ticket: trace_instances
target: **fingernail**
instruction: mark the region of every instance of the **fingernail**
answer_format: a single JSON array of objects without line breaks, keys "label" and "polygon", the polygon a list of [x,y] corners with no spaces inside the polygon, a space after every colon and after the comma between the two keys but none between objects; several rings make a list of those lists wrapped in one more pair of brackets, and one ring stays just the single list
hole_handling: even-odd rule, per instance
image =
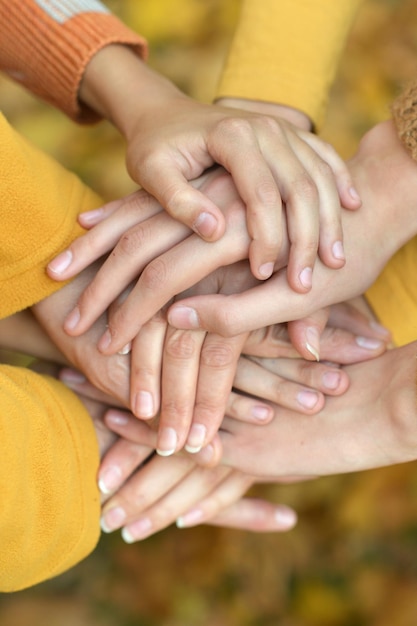
[{"label": "fingernail", "polygon": [[161,456],[169,456],[173,454],[176,450],[178,439],[176,431],[172,427],[167,427],[162,429],[158,436],[157,453]]},{"label": "fingernail", "polygon": [[343,245],[341,241],[337,241],[333,244],[332,249],[332,251],[333,257],[339,260],[345,260],[345,255]]},{"label": "fingernail", "polygon": [[306,348],[315,359],[316,361],[320,361],[319,351],[320,341],[320,337],[317,329],[313,327],[306,328],[306,342],[305,344]]},{"label": "fingernail", "polygon": [[71,251],[67,250],[60,254],[48,264],[48,269],[52,272],[58,275],[62,274],[69,266],[73,260],[73,256]]},{"label": "fingernail", "polygon": [[198,217],[194,224],[194,228],[196,232],[204,237],[211,237],[216,230],[218,225],[217,219],[210,213],[202,212]]},{"label": "fingernail", "polygon": [[391,331],[385,327],[374,321],[370,321],[369,324],[371,328],[375,330],[375,331],[388,338],[392,337],[391,336]]},{"label": "fingernail", "polygon": [[272,409],[269,409],[271,408],[259,405],[254,407],[253,407],[251,411],[252,416],[258,421],[262,422],[266,421],[270,417],[272,413]]},{"label": "fingernail", "polygon": [[312,268],[308,267],[306,267],[301,271],[299,275],[299,279],[303,287],[307,289],[311,289],[312,285]]},{"label": "fingernail", "polygon": [[148,518],[143,518],[133,523],[128,526],[123,528],[121,533],[123,540],[127,543],[132,543],[146,535],[148,535],[150,530],[152,529],[152,521]]},{"label": "fingernail", "polygon": [[101,337],[98,343],[98,348],[100,351],[104,351],[110,346],[112,339],[111,332],[107,329]]},{"label": "fingernail", "polygon": [[275,514],[275,518],[278,524],[282,527],[289,529],[293,528],[296,524],[298,519],[296,513],[292,509],[286,508],[279,508]]},{"label": "fingernail", "polygon": [[310,409],[314,408],[319,400],[319,395],[315,392],[308,390],[302,390],[297,395],[297,399],[300,404],[304,407]]},{"label": "fingernail", "polygon": [[328,371],[323,374],[322,381],[324,386],[328,389],[334,390],[338,388],[340,384],[340,372],[336,371]]},{"label": "fingernail", "polygon": [[207,430],[205,426],[201,424],[193,424],[190,430],[185,447],[186,451],[193,454],[199,452],[203,446],[206,438]]},{"label": "fingernail", "polygon": [[86,377],[78,371],[70,369],[64,369],[59,372],[59,379],[65,384],[69,386],[73,384],[82,384],[86,382]]},{"label": "fingernail", "polygon": [[260,266],[259,269],[259,275],[266,279],[270,277],[272,275],[274,267],[274,263],[270,262],[272,263],[266,263]]},{"label": "fingernail", "polygon": [[203,465],[209,465],[212,461],[214,454],[214,450],[213,445],[209,444],[200,450],[198,460],[199,464]]},{"label": "fingernail", "polygon": [[118,529],[122,526],[126,518],[126,514],[123,508],[119,507],[115,507],[106,511],[101,518],[100,525],[102,529],[105,533],[108,533]]},{"label": "fingernail", "polygon": [[194,308],[178,305],[171,309],[168,314],[168,323],[177,328],[190,329],[196,329],[200,326],[198,317],[197,313]]},{"label": "fingernail", "polygon": [[127,415],[114,409],[109,409],[105,415],[105,419],[106,423],[110,422],[110,424],[118,425],[122,425],[122,426],[126,425],[129,421],[129,419]]},{"label": "fingernail", "polygon": [[150,418],[154,416],[154,406],[153,397],[151,393],[147,391],[139,391],[135,396],[134,404],[135,410],[135,415],[142,418]]},{"label": "fingernail", "polygon": [[78,217],[81,223],[91,225],[95,224],[102,216],[103,212],[103,208],[97,208],[99,209],[94,209],[90,211],[80,213]]},{"label": "fingernail", "polygon": [[64,323],[64,328],[67,330],[74,330],[78,324],[80,320],[80,312],[78,308],[79,307],[75,307],[72,312],[68,315]]},{"label": "fingernail", "polygon": [[176,523],[177,528],[183,528],[195,525],[199,523],[202,518],[203,514],[202,510],[198,508],[195,508],[188,511],[188,512],[177,518]]},{"label": "fingernail", "polygon": [[130,353],[132,345],[130,341],[129,343],[124,346],[119,352],[118,350],[118,354],[124,356],[122,355],[126,355]]},{"label": "fingernail", "polygon": [[354,187],[350,187],[349,189],[349,193],[352,198],[356,201],[360,201],[361,200],[359,194],[355,188]]},{"label": "fingernail", "polygon": [[379,340],[370,338],[362,337],[359,336],[355,338],[357,345],[363,348],[371,350],[379,349],[385,345],[385,343]]},{"label": "fingernail", "polygon": [[121,469],[117,466],[111,466],[101,473],[99,477],[98,484],[100,490],[103,494],[107,495],[111,493],[120,486],[122,475]]}]

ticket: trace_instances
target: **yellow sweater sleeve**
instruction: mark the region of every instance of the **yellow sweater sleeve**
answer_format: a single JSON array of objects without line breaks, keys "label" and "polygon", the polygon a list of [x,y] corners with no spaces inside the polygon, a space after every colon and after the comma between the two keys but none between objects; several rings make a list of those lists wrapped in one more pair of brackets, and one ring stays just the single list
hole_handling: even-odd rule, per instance
[{"label": "yellow sweater sleeve", "polygon": [[307,114],[317,129],[322,125],[329,92],[337,69],[340,56],[361,0],[243,0],[239,22],[221,78],[216,97],[233,97],[259,100],[284,104],[300,110]]},{"label": "yellow sweater sleeve", "polygon": [[374,312],[380,321],[391,330],[395,344],[403,345],[415,340],[417,336],[417,284],[413,278],[417,264],[417,237],[411,240],[395,254],[370,289],[366,292],[366,297]]},{"label": "yellow sweater sleeve", "polygon": [[63,286],[49,279],[44,269],[50,259],[69,244],[82,230],[77,223],[77,213],[99,206],[102,200],[87,188],[79,179],[32,145],[11,128],[0,113],[0,180],[1,194],[0,215],[2,227],[0,231],[0,287],[2,296],[0,302],[0,318],[6,317],[39,301]]},{"label": "yellow sweater sleeve", "polygon": [[0,492],[2,497],[0,521],[0,592],[17,591],[59,574],[86,556],[95,546],[99,536],[100,503],[95,477],[99,461],[98,448],[91,420],[76,396],[57,381],[22,368],[2,365],[0,371],[1,404],[0,413],[1,446],[0,463]]}]

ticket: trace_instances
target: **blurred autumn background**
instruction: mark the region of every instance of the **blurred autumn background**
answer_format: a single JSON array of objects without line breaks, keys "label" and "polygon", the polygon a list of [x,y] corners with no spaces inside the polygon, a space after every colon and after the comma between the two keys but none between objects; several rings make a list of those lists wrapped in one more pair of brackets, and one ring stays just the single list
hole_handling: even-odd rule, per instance
[{"label": "blurred autumn background", "polygon": [[[205,527],[182,531],[172,527],[147,540],[128,547],[117,534],[103,537],[95,553],[67,574],[30,590],[10,595],[0,595],[0,626],[387,626],[415,626],[417,622],[417,473],[414,463],[393,468],[319,480],[310,484],[261,488],[271,500],[286,502],[299,512],[299,525],[289,535],[259,535]],[[349,40],[331,98],[327,121],[322,134],[345,156],[352,154],[363,131],[389,115],[389,104],[403,82],[416,73],[417,45],[417,3],[413,0],[365,0]],[[114,0],[106,4],[127,23],[147,37],[150,44],[150,64],[172,78],[181,88],[202,100],[210,101],[239,9],[239,0]],[[79,128],[5,79],[0,80],[1,107],[6,115],[21,132],[73,170],[108,199],[122,195],[135,188],[124,170],[124,146],[116,132],[105,122],[89,128]]]}]

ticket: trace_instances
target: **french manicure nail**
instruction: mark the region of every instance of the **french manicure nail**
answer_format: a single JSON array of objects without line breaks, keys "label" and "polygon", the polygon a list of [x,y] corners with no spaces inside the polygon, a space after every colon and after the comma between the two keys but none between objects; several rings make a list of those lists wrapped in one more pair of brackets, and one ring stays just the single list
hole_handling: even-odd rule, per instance
[{"label": "french manicure nail", "polygon": [[99,477],[98,484],[100,490],[103,494],[107,495],[113,492],[119,486],[121,481],[122,475],[121,469],[117,466],[111,466],[101,473]]},{"label": "french manicure nail", "polygon": [[114,507],[114,508],[107,510],[103,515],[100,522],[101,527],[104,532],[108,533],[116,530],[122,526],[126,518],[126,513],[122,507]]},{"label": "french manicure nail", "polygon": [[129,354],[131,350],[132,345],[130,341],[129,343],[124,346],[119,352],[118,350],[118,354],[123,356]]},{"label": "french manicure nail", "polygon": [[316,361],[320,360],[319,350],[320,342],[320,337],[317,329],[313,327],[306,328],[306,341],[305,345],[307,349],[310,353],[314,357]]},{"label": "french manicure nail", "polygon": [[299,279],[302,285],[305,289],[311,289],[312,285],[312,268],[308,267],[306,267],[301,271],[299,275]]},{"label": "french manicure nail", "polygon": [[134,542],[139,539],[148,534],[152,527],[152,521],[148,518],[143,518],[123,528],[121,534],[124,541],[129,544]]},{"label": "french manicure nail", "polygon": [[176,431],[172,427],[167,427],[162,429],[158,436],[157,453],[161,456],[169,456],[173,454],[176,450],[178,439]]},{"label": "french manicure nail", "polygon": [[184,528],[198,524],[202,517],[203,513],[200,508],[193,508],[186,513],[176,519],[176,526],[179,528]]},{"label": "french manicure nail", "polygon": [[48,269],[55,274],[59,275],[63,273],[69,266],[73,260],[73,256],[71,250],[66,250],[60,254],[48,264]]},{"label": "french manicure nail", "polygon": [[204,444],[207,432],[207,430],[205,426],[201,424],[193,424],[190,430],[185,447],[185,450],[190,453],[194,454],[200,451]]},{"label": "french manicure nail", "polygon": [[363,348],[371,350],[379,349],[385,345],[385,343],[379,340],[365,337],[357,336],[355,339],[357,345]]}]

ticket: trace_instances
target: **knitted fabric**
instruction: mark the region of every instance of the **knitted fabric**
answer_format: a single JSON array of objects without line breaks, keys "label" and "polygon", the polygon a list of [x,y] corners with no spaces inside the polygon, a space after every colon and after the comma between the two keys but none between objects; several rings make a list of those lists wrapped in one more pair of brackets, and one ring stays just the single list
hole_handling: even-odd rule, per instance
[{"label": "knitted fabric", "polygon": [[404,145],[414,160],[417,160],[417,79],[408,85],[394,102],[391,107],[394,122],[396,126],[400,140]]}]

